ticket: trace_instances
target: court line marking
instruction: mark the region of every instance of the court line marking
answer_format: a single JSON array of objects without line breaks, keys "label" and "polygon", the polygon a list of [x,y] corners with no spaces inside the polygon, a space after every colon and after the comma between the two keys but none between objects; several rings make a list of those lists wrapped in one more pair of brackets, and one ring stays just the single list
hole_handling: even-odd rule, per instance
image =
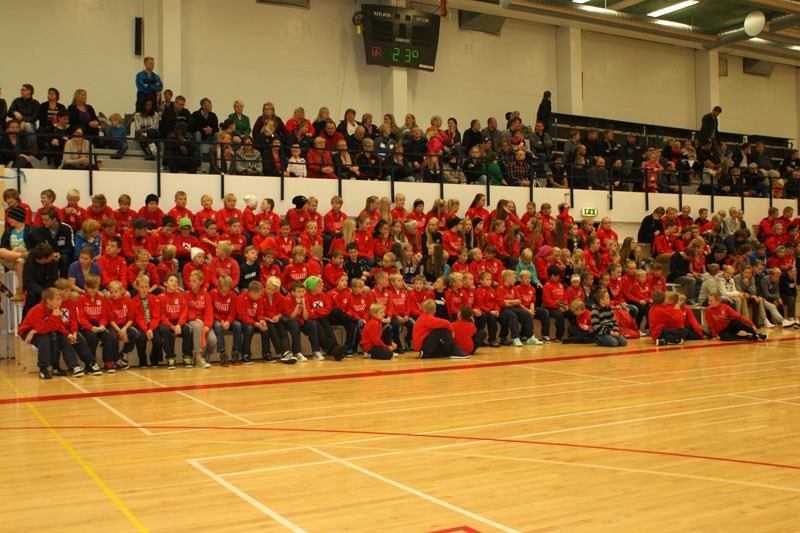
[{"label": "court line marking", "polygon": [[187,462],[216,482],[257,509],[290,530],[296,533],[305,533],[305,530],[295,524],[280,514],[260,502],[248,494],[202,465],[196,459],[188,459]]},{"label": "court line marking", "polygon": [[[289,433],[358,434],[380,435],[394,437],[409,437],[489,443],[498,443],[521,444],[609,451],[676,457],[780,468],[800,470],[800,465],[793,465],[767,462],[664,451],[648,450],[608,446],[546,441],[523,440],[504,437],[495,438],[458,435],[442,435],[427,433],[396,432],[357,430],[301,428],[267,427],[253,427],[205,426],[204,429],[226,432],[231,431],[245,431],[278,433],[282,432]],[[72,425],[68,426],[50,426],[56,429],[79,430],[125,430],[136,429],[130,426],[117,426],[105,425],[85,426]],[[251,452],[206,458],[201,460],[222,459],[237,456],[265,453],[275,453],[295,449],[306,449],[302,446],[295,448],[284,448],[275,450]],[[0,428],[6,431],[29,431],[47,429],[40,426],[17,426]],[[326,442],[320,445],[329,446]]]},{"label": "court line marking", "polygon": [[[294,464],[280,466],[255,469],[219,474],[221,477],[242,476],[252,474],[306,467],[334,463],[337,461],[329,460],[324,460],[322,461],[318,461]],[[392,452],[389,452],[349,457],[348,460],[356,460],[398,455],[405,453],[407,451],[396,451]]]},{"label": "court line marking", "polygon": [[546,372],[562,374],[580,377],[585,377],[594,378],[597,380],[614,381],[618,381],[632,384],[643,385],[646,383],[638,381],[622,378],[616,378],[579,373],[534,367],[523,365],[518,365],[517,367],[525,370]]},{"label": "court line marking", "polygon": [[[739,404],[730,406],[724,406],[688,411],[643,417],[582,426],[577,426],[553,430],[515,435],[504,438],[512,440],[524,439],[574,431],[579,431],[623,424],[629,424],[662,419],[708,412],[735,409],[768,403],[765,401],[757,401],[743,404]],[[422,450],[447,448],[464,446],[476,443],[472,442],[470,443],[461,443],[425,448]]]},{"label": "court line marking", "polygon": [[[144,435],[151,436],[154,434],[148,429],[143,427],[137,422],[121,412],[100,398],[95,397],[94,400],[113,414],[126,422],[139,429]],[[72,379],[65,378],[65,381],[73,386],[77,389],[83,392],[90,392]]]},{"label": "court line marking", "polygon": [[[510,425],[522,423],[528,423],[533,421],[594,414],[598,412],[622,410],[626,409],[681,402],[716,398],[730,396],[731,393],[723,393],[713,395],[674,399],[657,402],[650,402],[631,404],[596,410],[581,411],[572,413],[565,413],[554,415],[547,415],[543,417],[534,417],[517,420],[507,421],[476,425],[464,426],[434,430],[418,433],[424,435],[441,433],[449,431],[455,431],[479,429],[504,425]],[[387,436],[341,441],[325,444],[329,445],[342,445],[385,440],[403,437],[402,436]],[[743,393],[755,392],[799,387],[800,385],[794,384],[792,385],[780,386],[764,389],[737,391]],[[568,391],[563,394],[571,393]]]},{"label": "court line marking", "polygon": [[347,467],[362,473],[409,493],[485,524],[498,529],[507,533],[518,533],[517,530],[510,528],[478,514],[452,504],[406,485],[393,480],[375,472],[362,467],[311,446],[306,448],[333,461]]},{"label": "court line marking", "polygon": [[[191,396],[181,391],[176,391],[177,394],[218,412],[224,415],[238,420],[246,424],[253,424],[253,422],[247,419],[206,402],[197,398]],[[136,372],[130,372],[134,375],[152,383],[160,387],[165,388],[168,386],[166,385]]]},{"label": "court line marking", "polygon": [[730,396],[744,399],[755,400],[760,400],[764,402],[771,403],[775,403],[787,405],[791,405],[796,407],[800,407],[800,403],[791,401],[788,400],[798,399],[799,397],[792,397],[780,399],[770,399],[760,398],[745,396],[737,394],[730,394]]},{"label": "court line marking", "polygon": [[619,466],[570,461],[562,461],[550,459],[538,459],[519,457],[500,456],[488,454],[459,454],[442,453],[442,455],[453,457],[470,457],[509,461],[539,463],[593,469],[597,469],[637,473],[660,476],[726,483],[745,486],[800,493],[800,488],[791,487],[715,477],[663,471],[659,470],[641,469]]},{"label": "court line marking", "polygon": [[[89,397],[121,396],[181,391],[204,390],[274,385],[291,383],[370,378],[410,374],[503,367],[524,364],[541,364],[553,362],[632,356],[636,355],[702,349],[726,348],[739,345],[754,345],[754,341],[746,341],[687,346],[683,345],[663,348],[657,347],[627,351],[601,352],[568,356],[560,356],[536,359],[475,362],[468,364],[459,364],[455,362],[445,366],[424,367],[392,370],[378,370],[328,375],[310,375],[288,378],[235,382],[212,383],[166,387],[155,389],[130,389],[111,391],[94,392],[87,394],[65,394],[33,397],[27,398],[28,402],[39,402],[65,400]],[[797,341],[800,336],[793,336],[757,342],[759,346],[768,343]],[[0,400],[0,405],[6,404],[25,403],[18,398],[4,398]]]},{"label": "court line marking", "polygon": [[[64,448],[73,459],[74,459],[101,490],[114,504],[139,532],[147,532],[147,529],[115,493],[77,452],[60,433],[43,415],[33,404],[29,403],[24,403],[33,413],[37,417],[44,427],[38,429],[47,429],[50,433]],[[0,371],[0,375],[9,385],[15,393],[24,399],[24,395],[21,390],[17,388],[4,372]]]}]

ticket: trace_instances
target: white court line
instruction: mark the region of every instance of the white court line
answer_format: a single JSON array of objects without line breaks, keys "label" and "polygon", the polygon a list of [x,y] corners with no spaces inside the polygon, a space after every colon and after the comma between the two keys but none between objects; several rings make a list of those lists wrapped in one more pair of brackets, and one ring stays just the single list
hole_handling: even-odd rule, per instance
[{"label": "white court line", "polygon": [[518,531],[503,525],[477,514],[412,488],[367,469],[354,464],[348,461],[337,457],[313,447],[308,447],[309,450],[313,451],[338,463],[369,476],[424,499],[458,513],[498,529],[507,533],[518,533]]},{"label": "white court line", "polygon": [[193,459],[195,461],[205,461],[225,459],[258,455],[267,454],[306,449],[306,446],[294,446],[296,447],[282,448],[271,450],[262,450],[232,454],[228,454],[216,456],[201,457]]},{"label": "white court line", "polygon": [[[554,430],[509,436],[499,438],[505,440],[511,440],[524,439],[574,431],[578,431],[624,424],[631,424],[646,421],[663,419],[708,412],[735,409],[768,403],[767,401],[757,401],[748,403],[729,406],[724,406],[688,411],[684,411],[673,413],[636,418],[583,426],[578,426]],[[470,445],[491,443],[495,441],[472,440],[465,442],[425,448],[422,450],[431,450],[460,447]]]},{"label": "white court line", "polygon": [[[138,429],[147,436],[151,436],[154,434],[148,429],[143,427],[137,422],[122,413],[103,400],[97,397],[93,397],[94,400],[113,414],[120,418],[132,426]],[[70,384],[78,390],[84,393],[91,393],[72,379],[67,378],[64,380]]]},{"label": "white court line", "polygon": [[[424,435],[466,430],[480,429],[484,428],[533,422],[534,421],[592,414],[600,412],[621,410],[633,408],[654,406],[659,405],[689,401],[708,399],[730,396],[731,393],[723,393],[714,395],[675,399],[658,402],[648,402],[621,406],[596,410],[582,411],[556,415],[550,415],[543,417],[534,417],[516,420],[476,425],[455,427],[416,433],[415,435]],[[388,435],[386,436],[364,438],[326,443],[326,445],[342,445],[410,437],[414,435]],[[744,393],[783,389],[786,388],[794,388],[800,385],[789,385],[768,388],[744,391],[738,391]]]},{"label": "white court line", "polygon": [[247,502],[291,531],[298,533],[305,533],[305,530],[301,528],[278,513],[266,506],[232,484],[200,464],[197,460],[189,459],[187,462],[227,489]]},{"label": "white court line", "polygon": [[759,398],[747,396],[736,394],[731,394],[730,396],[738,398],[746,399],[751,400],[758,400],[769,403],[776,403],[795,406],[796,407],[800,407],[800,403],[796,402],[788,401],[789,400],[797,399],[799,397],[792,397],[780,399],[771,399]]},{"label": "white court line", "polygon": [[532,371],[548,372],[573,376],[594,378],[598,380],[606,380],[617,381],[641,385],[646,384],[643,382],[620,378],[616,378],[579,373],[548,369],[537,366],[519,365],[513,365],[514,367],[521,368]]},{"label": "white court line", "polygon": [[[263,468],[220,474],[221,477],[239,476],[258,473],[307,467],[311,466],[335,463],[338,461],[330,460],[322,460],[324,461],[319,461],[286,465],[282,466]],[[355,460],[398,455],[406,453],[405,451],[396,451],[394,452],[390,452],[366,455],[351,457],[347,460]]]},{"label": "white court line", "polygon": [[525,458],[504,456],[477,454],[457,454],[443,453],[444,456],[453,457],[481,458],[497,460],[551,464],[562,466],[619,471],[631,473],[639,473],[651,475],[717,482],[775,490],[794,492],[800,492],[800,488],[790,487],[714,477],[675,473],[656,470],[639,469],[617,466],[593,464],[580,462]]},{"label": "white court line", "polygon": [[[232,418],[236,419],[247,425],[253,425],[253,422],[242,417],[215,406],[181,391],[176,391],[177,394],[189,399]],[[130,373],[152,383],[162,388],[167,388],[167,385],[164,384],[135,372]]]}]

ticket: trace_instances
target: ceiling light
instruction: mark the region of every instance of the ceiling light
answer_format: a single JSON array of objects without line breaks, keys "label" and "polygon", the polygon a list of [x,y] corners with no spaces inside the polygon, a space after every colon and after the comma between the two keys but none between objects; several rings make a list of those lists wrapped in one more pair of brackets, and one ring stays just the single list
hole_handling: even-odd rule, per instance
[{"label": "ceiling light", "polygon": [[790,47],[789,45],[789,49],[796,51],[800,51],[800,46],[795,45],[791,45]]},{"label": "ceiling light", "polygon": [[685,0],[685,1],[648,13],[647,16],[656,18],[697,4],[699,0]]},{"label": "ceiling light", "polygon": [[693,29],[690,25],[682,23],[666,20],[655,20],[654,23],[655,24],[663,26],[670,27],[678,29],[691,31]]},{"label": "ceiling light", "polygon": [[616,14],[617,12],[613,10],[608,9],[595,6],[586,5],[578,6],[578,9],[594,13],[598,13],[607,15]]},{"label": "ceiling light", "polygon": [[591,0],[572,0],[573,3],[580,4],[584,4],[590,1]]}]

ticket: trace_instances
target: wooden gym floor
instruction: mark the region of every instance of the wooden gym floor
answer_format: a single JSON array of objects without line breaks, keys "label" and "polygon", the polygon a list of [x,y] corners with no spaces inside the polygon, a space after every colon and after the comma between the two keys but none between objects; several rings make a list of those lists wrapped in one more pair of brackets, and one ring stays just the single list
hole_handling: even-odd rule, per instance
[{"label": "wooden gym floor", "polygon": [[418,360],[409,353],[390,363],[361,359],[227,368],[125,371],[99,377],[39,379],[35,374],[23,374],[13,361],[0,361],[0,531],[165,531],[453,532],[538,531],[797,531],[800,512],[800,334],[775,328],[766,343],[699,342],[658,349],[648,340],[632,341],[625,350],[554,344],[541,347],[485,349],[470,361]]}]

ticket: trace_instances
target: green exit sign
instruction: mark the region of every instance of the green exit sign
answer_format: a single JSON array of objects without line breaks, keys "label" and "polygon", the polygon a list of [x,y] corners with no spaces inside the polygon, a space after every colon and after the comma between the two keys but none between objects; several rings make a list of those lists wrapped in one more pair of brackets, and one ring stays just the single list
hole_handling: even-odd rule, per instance
[{"label": "green exit sign", "polygon": [[585,217],[592,217],[597,216],[598,212],[598,208],[582,208],[582,215]]}]

